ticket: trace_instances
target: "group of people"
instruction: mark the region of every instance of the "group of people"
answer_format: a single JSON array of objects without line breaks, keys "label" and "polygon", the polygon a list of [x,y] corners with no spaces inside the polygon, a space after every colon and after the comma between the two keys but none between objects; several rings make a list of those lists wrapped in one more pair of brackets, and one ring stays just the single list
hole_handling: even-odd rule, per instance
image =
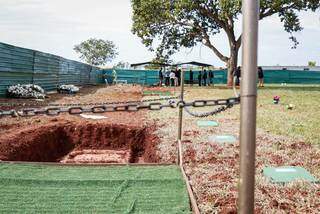
[{"label": "group of people", "polygon": [[[212,84],[213,86],[213,82],[214,74],[212,71],[207,72],[205,69],[203,71],[199,71],[198,74],[198,84],[200,87],[203,86],[208,86],[206,85],[210,86]],[[193,71],[191,69],[190,72],[190,84],[193,85],[194,81],[193,75]]]},{"label": "group of people", "polygon": [[[264,87],[264,73],[262,67],[259,66],[258,69],[257,74],[258,72],[259,86],[260,87]],[[235,78],[235,85],[238,86],[240,85],[241,77],[241,68],[242,67],[238,66],[234,74]]]},{"label": "group of people", "polygon": [[180,85],[181,83],[181,69],[171,70],[162,70],[162,67],[159,71],[159,74],[160,86],[162,86],[164,82],[165,86],[175,86],[175,87]]},{"label": "group of people", "polygon": [[[168,70],[161,68],[159,71],[159,83],[161,87],[164,83],[165,85],[166,86],[171,86],[176,87],[181,85],[181,69],[169,70]],[[213,85],[214,74],[212,70],[208,71],[204,69],[205,70],[199,71],[198,72],[198,84],[200,87],[203,86],[208,86]],[[241,68],[242,67],[238,66],[234,74],[235,78],[235,85],[238,86],[240,85],[241,77]],[[262,67],[258,67],[258,71],[259,87],[264,87],[264,73]],[[194,73],[191,69],[189,72],[189,80],[190,85],[194,85]]]},{"label": "group of people", "polygon": [[[176,87],[181,85],[181,73],[182,73],[181,69],[171,70],[166,70],[161,68],[159,71],[159,84],[161,87],[164,83],[165,86],[172,86]],[[198,85],[201,86],[207,86],[213,85],[214,72],[210,71],[206,71],[205,68],[203,71],[199,71],[198,74]],[[192,86],[194,83],[194,72],[190,69],[189,76],[189,82]]]}]

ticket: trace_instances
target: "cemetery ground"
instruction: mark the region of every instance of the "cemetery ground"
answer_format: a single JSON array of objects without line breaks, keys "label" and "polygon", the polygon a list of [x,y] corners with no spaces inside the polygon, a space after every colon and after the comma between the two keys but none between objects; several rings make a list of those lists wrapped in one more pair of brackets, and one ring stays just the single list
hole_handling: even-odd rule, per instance
[{"label": "cemetery ground", "polygon": [[[105,119],[95,121],[77,116],[63,114],[57,117],[40,116],[29,118],[2,118],[0,122],[0,161],[42,161],[59,162],[66,159],[73,163],[144,163],[169,164],[176,163],[178,110],[166,108],[159,111],[151,111],[104,113]],[[283,184],[272,182],[262,174],[265,167],[299,166],[307,169],[318,181],[320,177],[320,149],[319,114],[320,86],[292,86],[269,85],[258,90],[257,121],[256,188],[255,213],[320,213],[320,187],[318,183],[302,181],[297,181]],[[193,118],[183,111],[183,155],[184,165],[199,206],[201,213],[237,213],[237,196],[239,172],[239,105],[218,115],[203,118]],[[142,186],[152,189],[152,203],[157,203],[158,207],[170,206],[175,209],[163,209],[164,212],[187,213],[187,194],[181,176],[173,166],[142,168],[141,176],[131,168],[125,176],[119,174],[116,167],[110,168],[105,173],[112,176],[112,180],[98,179],[94,181],[90,176],[84,178],[87,186],[71,176],[82,176],[89,167],[79,167],[66,177],[59,175],[50,178],[51,173],[55,173],[56,168],[47,169],[40,166],[28,165],[26,169],[21,169],[24,165],[12,165],[5,163],[0,165],[5,173],[0,174],[1,188],[5,189],[9,185],[14,191],[3,198],[7,205],[22,188],[18,187],[20,174],[31,168],[42,168],[42,172],[28,177],[24,182],[29,189],[39,185],[43,195],[61,182],[79,188],[73,205],[84,204],[91,197],[103,197],[103,191],[95,194],[102,185],[106,184],[105,190],[113,193],[118,197],[110,198],[109,206],[121,211],[143,211],[148,205],[133,195],[146,191]],[[155,98],[159,96],[142,96],[145,89],[138,86],[121,85],[108,87],[101,86],[81,89],[78,95],[51,95],[44,103],[82,103],[137,100]],[[232,97],[233,91],[222,87],[212,88],[186,87],[185,96],[186,101],[201,99],[214,99]],[[217,143],[209,136],[222,136],[233,136],[237,140],[233,143]],[[42,137],[53,138],[46,148],[27,149],[31,146],[39,146]],[[47,148],[54,150],[56,145],[68,141],[69,146],[59,152],[46,152]],[[218,126],[198,126],[200,121],[216,121]],[[191,111],[202,112],[211,111],[212,107],[190,108]],[[73,195],[65,189],[59,189],[62,198]],[[43,210],[50,207],[50,199],[48,195],[45,201]],[[83,197],[83,191],[91,187],[92,192],[87,197]],[[280,104],[273,104],[273,99],[276,95],[280,96]],[[103,211],[102,201],[98,200],[97,211]],[[36,101],[18,100],[22,103],[33,103]],[[59,201],[59,195],[53,195],[51,199]],[[117,183],[118,189],[112,189],[112,182]],[[94,169],[100,179],[103,175],[99,171]],[[107,157],[111,151],[115,151],[111,159]],[[74,151],[79,152],[71,157],[67,155]],[[136,181],[130,184],[126,181],[130,178]],[[293,109],[286,109],[289,104],[293,104]],[[111,144],[105,137],[114,139]],[[9,148],[7,142],[11,142],[13,146]],[[106,153],[101,154],[96,150],[102,150]],[[39,207],[29,207],[31,211]],[[47,171],[47,177],[41,177]],[[160,208],[152,212],[161,212]],[[126,167],[118,170],[127,171]],[[126,202],[120,202],[122,197]],[[93,202],[89,207],[95,207]],[[168,186],[163,182],[170,182]],[[35,156],[32,151],[37,151]],[[150,179],[146,180],[143,175]],[[108,147],[103,146],[107,143]]]}]

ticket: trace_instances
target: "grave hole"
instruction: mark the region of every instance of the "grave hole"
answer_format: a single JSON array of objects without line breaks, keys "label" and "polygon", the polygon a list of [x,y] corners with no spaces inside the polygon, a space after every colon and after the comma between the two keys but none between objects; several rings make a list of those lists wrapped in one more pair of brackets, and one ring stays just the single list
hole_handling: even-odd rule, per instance
[{"label": "grave hole", "polygon": [[126,126],[124,125],[109,125],[99,123],[85,124],[78,125],[68,122],[66,123],[58,123],[36,128],[30,128],[17,132],[13,130],[9,133],[0,137],[0,160],[5,161],[51,162],[74,163],[145,163],[156,162],[155,147],[156,139],[152,134],[150,130],[146,128]]}]

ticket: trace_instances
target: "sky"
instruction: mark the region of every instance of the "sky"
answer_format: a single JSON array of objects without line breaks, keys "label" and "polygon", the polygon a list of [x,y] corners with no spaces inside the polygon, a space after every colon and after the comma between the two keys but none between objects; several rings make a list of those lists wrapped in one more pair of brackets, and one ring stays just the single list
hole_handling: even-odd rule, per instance
[{"label": "sky", "polygon": [[[79,60],[79,56],[74,52],[73,47],[81,42],[90,38],[96,38],[110,40],[114,42],[118,48],[119,54],[112,64],[122,61],[132,63],[148,61],[154,58],[154,53],[148,51],[139,38],[131,33],[132,19],[132,12],[130,0],[25,0],[0,0],[0,25],[1,29],[0,34],[0,42],[7,43],[18,46],[37,50],[61,56],[70,59]],[[320,10],[315,13],[309,12],[300,13],[301,21],[304,30],[296,35],[300,44],[297,49],[291,49],[292,43],[288,38],[290,35],[283,31],[283,26],[277,16],[268,17],[264,20],[260,21],[259,32],[259,65],[265,66],[280,65],[302,65],[307,65],[309,61],[316,61],[317,65],[320,65]],[[203,45],[199,45],[191,49],[183,49],[171,58],[175,61],[198,61],[212,64],[219,67],[226,65],[216,57],[213,52]],[[228,54],[228,43],[224,34],[220,34],[211,39],[213,42],[223,54]],[[241,28],[241,19],[237,24],[236,32],[240,32]]]}]

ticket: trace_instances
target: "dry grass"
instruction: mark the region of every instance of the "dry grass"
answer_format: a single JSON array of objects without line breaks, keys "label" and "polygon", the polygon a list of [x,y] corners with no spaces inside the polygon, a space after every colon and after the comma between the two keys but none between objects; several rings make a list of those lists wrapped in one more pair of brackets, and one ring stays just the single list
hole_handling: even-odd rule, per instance
[{"label": "dry grass", "polygon": [[[301,112],[300,106],[292,111],[284,110],[284,106],[271,106],[273,94],[277,92],[281,96],[280,92],[291,97],[300,104],[308,105],[309,101],[300,101],[308,98],[309,91],[301,91],[287,92],[277,89],[259,91],[258,121],[256,171],[256,213],[320,213],[320,185],[297,182],[282,186],[269,183],[262,175],[262,168],[268,166],[276,166],[291,165],[304,167],[320,180],[320,148],[316,145],[312,145],[308,142],[319,142],[320,138],[315,129],[304,131],[312,134],[307,136],[295,133],[287,134],[286,127],[291,121],[290,119],[299,118],[294,115],[314,114],[314,107],[306,108]],[[220,123],[219,127],[199,128],[195,122],[199,119],[191,117],[184,112],[183,133],[183,146],[185,165],[197,198],[202,213],[236,213],[237,207],[237,187],[239,171],[239,143],[232,145],[217,145],[208,141],[208,135],[215,135],[232,134],[238,138],[239,128],[239,106],[217,116],[206,118]],[[160,127],[157,133],[161,140],[159,147],[159,153],[163,162],[175,160],[177,128],[177,110],[168,109],[162,111],[148,112],[148,116],[156,122]],[[186,88],[186,100],[200,99],[212,99],[232,96],[231,90],[225,89],[212,89]],[[311,117],[308,121],[312,123],[312,127],[320,127]],[[316,92],[310,91],[311,96]],[[279,120],[282,116],[286,120]],[[206,108],[201,111],[210,110]],[[265,124],[262,120],[269,123]]]}]

